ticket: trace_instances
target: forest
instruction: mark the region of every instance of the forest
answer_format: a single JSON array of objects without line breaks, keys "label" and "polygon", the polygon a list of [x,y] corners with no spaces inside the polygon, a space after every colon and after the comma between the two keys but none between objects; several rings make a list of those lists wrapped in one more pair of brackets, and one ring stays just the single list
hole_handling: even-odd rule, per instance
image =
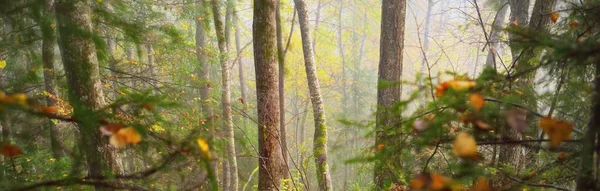
[{"label": "forest", "polygon": [[295,191],[428,190],[439,191],[568,190],[585,191],[600,190],[600,0],[0,0],[0,190],[132,190]]}]

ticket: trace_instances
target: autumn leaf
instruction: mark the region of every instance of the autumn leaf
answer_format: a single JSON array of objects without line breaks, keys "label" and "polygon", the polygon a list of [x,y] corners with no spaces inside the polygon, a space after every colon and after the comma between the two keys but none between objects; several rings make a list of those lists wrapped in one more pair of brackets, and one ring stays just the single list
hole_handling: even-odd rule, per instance
[{"label": "autumn leaf", "polygon": [[471,106],[477,111],[481,109],[485,105],[485,101],[483,96],[480,94],[470,94],[468,99]]},{"label": "autumn leaf", "polygon": [[474,137],[469,134],[465,132],[460,132],[455,138],[453,146],[453,152],[456,156],[466,158],[472,158],[477,157],[477,145]]},{"label": "autumn leaf", "polygon": [[566,153],[564,152],[560,152],[558,156],[558,161],[561,161],[562,162],[566,160],[567,158]]},{"label": "autumn leaf", "polygon": [[209,150],[209,146],[205,139],[201,139],[203,138],[198,138],[197,141],[197,143],[200,149],[202,156],[203,157],[207,159],[211,159],[211,155]]},{"label": "autumn leaf", "polygon": [[127,145],[128,144],[136,144],[140,142],[141,140],[141,135],[132,127],[126,127],[128,128],[123,128],[119,130],[115,134],[111,135],[110,139],[109,140],[110,144],[116,147],[117,148],[121,148]]},{"label": "autumn leaf", "polygon": [[478,178],[474,186],[471,190],[472,191],[491,191],[493,190],[489,184],[487,179],[480,177],[482,178]]},{"label": "autumn leaf", "polygon": [[552,22],[552,23],[556,23],[557,22],[559,17],[559,13],[558,12],[554,12],[550,14],[550,18]]},{"label": "autumn leaf", "polygon": [[383,144],[378,144],[376,148],[378,152],[379,151],[380,151],[384,149],[385,147],[385,145]]},{"label": "autumn leaf", "polygon": [[149,111],[152,111],[154,109],[154,105],[146,103],[142,104],[141,103],[141,107]]},{"label": "autumn leaf", "polygon": [[511,23],[515,26],[518,26],[519,24],[518,20],[515,20]]},{"label": "autumn leaf", "polygon": [[112,123],[110,124],[102,125],[100,128],[100,132],[101,130],[102,134],[109,136],[114,134],[118,132],[121,129],[126,127],[122,124],[118,124]]},{"label": "autumn leaf", "polygon": [[433,173],[431,176],[431,183],[429,187],[430,190],[442,190],[447,187],[447,185],[449,181],[449,179],[437,173]]},{"label": "autumn leaf", "polygon": [[431,180],[431,178],[428,173],[423,173],[416,176],[416,177],[412,179],[410,183],[411,189],[416,190],[424,189]]},{"label": "autumn leaf", "polygon": [[411,190],[431,190],[435,191],[444,190],[461,190],[462,186],[455,184],[452,183],[452,179],[443,176],[437,173],[421,173],[413,179],[411,180],[410,184]]},{"label": "autumn leaf", "polygon": [[517,132],[524,132],[528,125],[526,119],[527,113],[529,113],[525,110],[521,109],[512,109],[505,113],[507,124]]},{"label": "autumn leaf", "polygon": [[471,88],[475,86],[476,84],[474,81],[466,79],[456,79],[450,81],[444,82],[440,84],[436,87],[436,93],[435,93],[437,97],[441,97],[449,88],[459,91]]},{"label": "autumn leaf", "polygon": [[0,60],[0,69],[4,69],[5,68],[7,64],[5,60]]},{"label": "autumn leaf", "polygon": [[579,24],[578,21],[574,21],[576,20],[572,21],[571,21],[569,25],[571,29],[573,29],[577,28]]},{"label": "autumn leaf", "polygon": [[23,153],[20,149],[13,145],[6,143],[7,144],[3,144],[0,148],[0,154],[1,154],[8,157],[14,157],[23,154]]},{"label": "autumn leaf", "polygon": [[480,129],[478,130],[488,131],[492,130],[492,126],[480,120],[475,120],[477,121],[473,121],[472,124],[475,128]]},{"label": "autumn leaf", "polygon": [[551,147],[555,147],[557,146],[564,141],[569,139],[573,128],[573,124],[567,121],[557,120],[550,117],[542,117],[539,122],[539,127],[543,129],[543,131],[547,134],[550,139],[551,143]]},{"label": "autumn leaf", "polygon": [[56,106],[46,106],[42,108],[42,112],[46,114],[54,114],[58,112],[58,107]]}]

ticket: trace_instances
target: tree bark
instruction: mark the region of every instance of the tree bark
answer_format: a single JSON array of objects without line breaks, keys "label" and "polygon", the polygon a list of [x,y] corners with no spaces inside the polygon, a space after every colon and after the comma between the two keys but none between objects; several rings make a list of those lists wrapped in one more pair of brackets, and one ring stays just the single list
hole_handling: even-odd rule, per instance
[{"label": "tree bark", "polygon": [[505,18],[509,8],[510,7],[506,4],[500,6],[500,8],[497,13],[494,21],[492,25],[492,28],[490,34],[490,41],[488,45],[490,49],[487,57],[485,66],[488,67],[492,67],[492,68],[496,67],[496,61],[498,49],[498,42],[500,38],[500,33],[502,32],[502,28],[504,24]]},{"label": "tree bark", "polygon": [[[39,22],[42,33],[42,56],[43,72],[45,91],[51,95],[58,96],[57,93],[55,69],[54,64],[56,36],[52,23],[54,22],[55,14],[53,7],[53,0],[45,0],[42,2],[44,15]],[[53,157],[58,159],[65,155],[60,145],[60,141],[57,139],[60,133],[58,129],[51,120],[47,120],[47,125],[50,130],[50,144]],[[45,102],[49,106],[55,106],[56,104],[53,100],[48,97]]]},{"label": "tree bark", "polygon": [[231,104],[230,78],[230,73],[228,55],[228,47],[225,34],[224,33],[223,24],[219,9],[219,5],[217,0],[211,0],[216,34],[218,42],[218,46],[220,54],[220,59],[222,79],[222,94],[221,101],[223,112],[223,126],[224,138],[226,139],[227,161],[224,166],[228,166],[224,170],[224,190],[237,190],[238,186],[237,169],[237,165],[234,133]]},{"label": "tree bark", "polygon": [[[200,66],[197,72],[199,77],[201,86],[200,87],[201,107],[203,115],[206,120],[205,124],[200,125],[207,125],[209,131],[212,135],[208,141],[212,144],[214,141],[214,137],[216,134],[216,130],[214,126],[213,110],[209,103],[210,101],[210,91],[211,87],[210,82],[210,65],[206,56],[206,27],[208,23],[205,21],[208,14],[206,12],[206,4],[203,2],[196,2],[198,13],[196,20],[195,42],[196,56],[199,62]],[[209,163],[213,170],[215,180],[220,183],[218,173],[218,162],[214,160]],[[212,154],[215,155],[214,151]]]},{"label": "tree bark", "polygon": [[[95,46],[92,40],[88,35],[93,32],[90,16],[91,10],[90,5],[83,1],[78,1],[58,0],[55,5],[57,16],[58,26],[60,37],[59,43],[64,67],[66,74],[69,91],[69,99],[74,108],[74,117],[81,119],[90,119],[90,114],[95,110],[99,109],[105,105],[104,97],[101,84]],[[103,177],[107,175],[106,169],[110,169],[115,162],[110,150],[107,139],[103,137],[98,129],[99,125],[97,120],[82,120],[79,124],[81,142],[88,166],[88,174],[92,177]],[[97,186],[96,190],[102,189]]]},{"label": "tree bark", "polygon": [[[529,10],[530,0],[508,0],[509,2],[511,14],[510,15],[510,23],[511,21],[510,27],[526,26],[528,25]],[[516,41],[518,41],[519,37],[514,34],[510,33],[509,36],[509,45],[511,48],[512,55],[513,59],[517,58],[520,53],[520,49],[516,47]]]},{"label": "tree bark", "polygon": [[[238,65],[238,71],[240,87],[240,91],[242,102],[242,106],[241,110],[246,113],[247,106],[246,102],[247,96],[247,89],[245,81],[245,74],[242,60],[243,59],[239,58],[237,59]],[[235,37],[236,51],[237,55],[241,55],[242,51],[241,40],[240,33],[241,29],[238,22],[238,18],[239,20],[236,10],[235,6],[233,12],[233,22],[234,24],[236,29],[235,33]],[[246,118],[242,116],[242,123],[244,127],[246,124]]]},{"label": "tree bark", "polygon": [[[382,152],[379,156],[379,161],[375,163],[374,179],[375,183],[379,189],[383,189],[391,184],[399,184],[400,179],[396,177],[396,171],[401,168],[401,161],[399,157],[401,146],[397,144],[401,142],[398,136],[400,129],[398,115],[388,109],[401,98],[401,86],[397,85],[392,87],[378,89],[377,96],[378,109],[376,115],[376,145],[384,145],[385,149],[377,152]],[[404,29],[406,10],[406,0],[383,0],[382,7],[382,15],[380,45],[379,80],[378,84],[401,81],[403,63],[402,62],[403,56],[402,52],[404,45]],[[399,132],[391,135],[390,131]],[[383,129],[390,129],[385,131]]]},{"label": "tree bark", "polygon": [[306,5],[303,0],[295,0],[296,8],[297,9],[300,26],[304,59],[308,85],[312,104],[315,123],[315,130],[313,142],[313,153],[315,158],[317,179],[319,186],[319,190],[332,190],[332,186],[327,155],[327,131],[325,114],[323,102],[320,90],[319,79],[318,81],[314,56],[311,41],[308,20],[308,15]]},{"label": "tree bark", "polygon": [[591,101],[592,105],[591,112],[591,117],[582,143],[583,147],[581,153],[579,166],[576,183],[576,190],[579,191],[596,190],[600,189],[597,176],[598,168],[599,163],[596,156],[599,154],[600,142],[597,141],[600,139],[600,60],[596,60],[595,69],[594,90]]},{"label": "tree bark", "polygon": [[[284,159],[286,171],[290,172],[289,171],[289,167],[288,156],[286,132],[285,103],[285,52],[283,44],[282,28],[281,23],[280,6],[281,2],[282,1],[278,0],[276,10],[276,29],[277,43],[278,65],[278,74],[279,84],[278,88],[279,98],[279,109],[280,107],[279,119],[281,142],[282,154]],[[289,173],[284,174],[284,179],[290,179]]]},{"label": "tree bark", "polygon": [[254,56],[255,62],[258,122],[259,150],[260,157],[259,162],[259,177],[258,190],[265,191],[279,190],[281,182],[286,173],[285,162],[281,151],[281,147],[278,116],[280,111],[279,104],[277,68],[276,29],[276,6],[277,0],[254,0],[253,36]]}]

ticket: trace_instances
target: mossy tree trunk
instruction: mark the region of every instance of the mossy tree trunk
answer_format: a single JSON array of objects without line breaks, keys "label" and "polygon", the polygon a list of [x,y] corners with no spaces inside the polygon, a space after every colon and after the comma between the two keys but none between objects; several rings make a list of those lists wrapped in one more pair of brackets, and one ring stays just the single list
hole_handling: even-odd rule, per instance
[{"label": "mossy tree trunk", "polygon": [[[210,64],[208,61],[206,54],[206,28],[208,24],[205,20],[208,15],[205,2],[196,2],[196,7],[198,12],[196,20],[195,43],[196,57],[199,62],[199,66],[197,70],[200,82],[200,89],[201,107],[203,116],[206,120],[205,124],[200,125],[208,125],[208,130],[213,137],[208,138],[211,144],[212,144],[214,140],[214,135],[216,134],[216,130],[214,126],[214,115],[213,110],[209,103],[210,103],[210,92],[211,88],[210,79]],[[217,167],[218,169],[218,162],[215,160],[211,162],[211,167],[213,170],[217,182],[220,182]]]},{"label": "mossy tree trunk", "polygon": [[[41,4],[43,8],[43,16],[39,18],[39,23],[42,33],[42,59],[44,83],[44,87],[46,92],[52,95],[57,96],[56,78],[54,65],[55,55],[56,36],[54,27],[52,26],[55,18],[55,11],[53,7],[53,0],[43,0]],[[52,121],[48,119],[47,124],[50,130],[50,144],[52,153],[54,158],[59,158],[65,155],[60,145],[60,142],[58,138],[59,134],[58,128],[54,125]],[[46,104],[49,106],[55,106],[56,104],[49,96],[46,100]]]},{"label": "mossy tree trunk", "polygon": [[[107,176],[107,170],[112,169],[115,163],[111,150],[105,137],[102,137],[99,130],[98,117],[93,115],[93,111],[99,109],[105,105],[104,97],[100,80],[99,70],[95,46],[92,40],[93,31],[90,16],[91,10],[90,5],[85,1],[80,1],[58,0],[55,6],[57,17],[60,39],[59,43],[64,67],[66,74],[69,91],[69,101],[74,107],[74,117],[80,120],[79,125],[81,147],[85,154],[86,161],[88,165],[88,174],[92,177],[103,177]],[[101,189],[97,185],[95,189]]]},{"label": "mossy tree trunk", "polygon": [[303,0],[295,0],[296,7],[298,15],[302,40],[303,53],[306,73],[313,111],[313,115],[315,122],[315,127],[313,145],[313,154],[315,158],[317,181],[319,186],[319,190],[332,190],[332,186],[328,162],[327,151],[327,130],[324,106],[320,90],[319,80],[318,80],[315,62],[313,53],[315,52],[312,48],[311,38],[308,21],[308,15],[306,5]]},{"label": "mossy tree trunk", "polygon": [[281,183],[286,173],[285,162],[281,150],[281,138],[279,128],[279,114],[280,110],[279,105],[277,65],[276,28],[276,6],[277,0],[254,0],[253,37],[253,41],[256,77],[257,107],[259,156],[259,173],[258,190],[265,191],[280,190]]},{"label": "mossy tree trunk", "polygon": [[[212,8],[213,12],[215,29],[218,42],[218,46],[220,54],[220,60],[222,79],[222,95],[221,100],[223,120],[223,129],[226,146],[227,154],[223,172],[224,176],[223,182],[224,190],[237,190],[238,186],[237,169],[237,165],[234,132],[232,116],[230,78],[230,69],[228,55],[228,47],[227,43],[228,41],[225,35],[223,27],[223,21],[219,9],[219,4],[217,0],[212,0]],[[227,28],[230,30],[231,26]]]},{"label": "mossy tree trunk", "polygon": [[[397,113],[392,111],[390,107],[401,99],[401,86],[397,85],[392,87],[379,88],[377,94],[377,103],[378,107],[376,115],[376,145],[383,145],[384,149],[380,151],[379,160],[375,163],[374,180],[379,190],[391,184],[400,184],[397,174],[402,165],[400,157],[401,143],[401,137],[399,137],[401,128],[398,122]],[[378,84],[394,82],[400,81],[402,76],[404,39],[404,35],[406,11],[406,0],[383,0],[382,7],[382,15],[380,45],[380,56],[378,78]]]}]

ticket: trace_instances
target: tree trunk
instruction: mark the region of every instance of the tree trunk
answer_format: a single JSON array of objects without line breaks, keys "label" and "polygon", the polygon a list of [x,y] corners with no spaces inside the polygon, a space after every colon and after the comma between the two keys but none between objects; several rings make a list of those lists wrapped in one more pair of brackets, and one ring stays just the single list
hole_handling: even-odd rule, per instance
[{"label": "tree trunk", "polygon": [[[196,56],[199,62],[200,66],[198,70],[198,74],[201,84],[200,88],[201,106],[202,111],[208,127],[208,131],[212,134],[209,141],[212,145],[216,133],[215,126],[214,128],[213,112],[212,108],[209,103],[210,97],[210,87],[211,89],[210,80],[210,65],[207,59],[206,54],[206,32],[205,28],[208,23],[204,22],[208,14],[206,14],[206,8],[205,4],[200,2],[195,2],[198,10],[198,15],[196,19],[195,44],[196,52]],[[217,160],[212,160],[210,165],[213,170],[215,181],[220,183],[218,173],[218,164]],[[213,155],[215,155],[213,150]]]},{"label": "tree trunk", "polygon": [[318,0],[317,5],[314,27],[313,31],[315,31],[311,34],[313,34],[313,38],[311,42],[313,43],[312,46],[312,50],[314,55],[316,55],[316,50],[317,36],[318,36],[317,34],[320,21],[321,8],[322,4],[322,0]]},{"label": "tree trunk", "polygon": [[[397,134],[390,135],[390,131],[395,131],[399,132],[401,128],[398,123],[399,119],[396,117],[400,115],[388,110],[392,105],[401,99],[401,86],[397,85],[392,87],[378,89],[377,96],[377,101],[378,109],[376,115],[376,145],[384,145],[384,148],[378,156],[380,161],[375,163],[374,179],[375,183],[379,189],[383,189],[391,184],[400,184],[399,179],[396,175],[396,171],[401,168],[401,162],[399,154],[402,146],[397,144],[401,142]],[[382,7],[382,15],[380,45],[379,78],[378,84],[394,82],[400,82],[402,75],[402,62],[403,56],[402,52],[404,45],[404,29],[406,10],[406,0],[383,0]],[[389,129],[389,131],[384,131],[384,129]]]},{"label": "tree trunk", "polygon": [[[59,43],[64,67],[66,74],[69,91],[69,99],[74,108],[74,117],[80,119],[90,119],[90,114],[95,110],[99,109],[105,105],[101,82],[100,78],[95,46],[91,38],[84,34],[92,33],[92,25],[90,17],[91,10],[89,5],[82,1],[78,1],[58,0],[55,5],[57,16],[58,26],[60,37]],[[106,138],[101,136],[97,120],[93,119],[91,120],[82,120],[78,123],[80,131],[81,145],[86,156],[86,160],[88,165],[88,174],[92,177],[102,177],[106,176],[106,169],[110,169],[115,162]],[[97,185],[96,189],[101,189]]]},{"label": "tree trunk", "polygon": [[254,56],[255,61],[258,123],[258,138],[260,159],[259,160],[259,177],[258,190],[265,191],[279,190],[281,182],[286,173],[285,162],[281,151],[281,147],[279,125],[279,105],[277,68],[276,47],[276,8],[277,0],[254,0],[253,36]]},{"label": "tree trunk", "polygon": [[506,3],[500,7],[500,8],[497,13],[494,21],[492,25],[492,28],[490,34],[490,41],[488,45],[490,49],[490,50],[487,57],[485,66],[495,68],[496,66],[496,62],[498,46],[498,42],[500,38],[500,33],[502,32],[502,28],[504,24],[505,17],[509,7]]},{"label": "tree trunk", "polygon": [[[56,36],[54,29],[51,25],[54,21],[55,16],[55,12],[53,8],[53,0],[44,0],[43,4],[44,10],[43,9],[44,14],[43,18],[38,18],[41,19],[40,26],[42,33],[42,55],[43,71],[45,90],[48,93],[55,96],[58,96],[57,93],[55,69],[54,65]],[[54,158],[60,158],[65,155],[60,145],[60,142],[58,138],[59,134],[59,130],[53,123],[51,120],[47,120],[47,126],[49,127],[50,131],[51,150]],[[52,106],[56,105],[53,100],[48,97],[46,101],[47,106]]]},{"label": "tree trunk", "polygon": [[323,102],[321,95],[319,82],[317,75],[313,52],[311,44],[310,34],[308,20],[308,15],[306,5],[303,0],[295,0],[296,8],[297,9],[301,32],[303,52],[308,85],[312,104],[315,123],[315,130],[313,144],[313,153],[315,158],[317,179],[319,186],[319,190],[332,190],[332,186],[327,157],[327,128],[325,124],[325,114]]},{"label": "tree trunk", "polygon": [[237,190],[238,186],[236,153],[234,133],[231,104],[230,78],[230,70],[228,56],[228,47],[225,34],[224,36],[223,24],[219,9],[219,5],[217,0],[212,0],[212,8],[213,12],[215,29],[218,42],[218,46],[220,54],[220,59],[222,79],[222,94],[221,101],[223,112],[223,130],[226,141],[227,157],[224,169],[224,190]]},{"label": "tree trunk", "polygon": [[[526,26],[528,25],[529,10],[530,0],[508,0],[509,2],[511,12],[510,17],[511,27]],[[520,53],[521,50],[517,48],[516,43],[515,43],[519,38],[515,34],[511,33],[509,35],[509,45],[511,48],[512,55],[513,59],[517,58]]]},{"label": "tree trunk", "polygon": [[[283,45],[283,41],[280,10],[280,5],[281,1],[278,0],[276,10],[276,29],[277,43],[278,65],[278,74],[279,84],[278,88],[279,98],[279,109],[280,107],[279,119],[281,142],[282,154],[284,159],[286,171],[290,172],[289,171],[288,153],[287,144],[286,132],[285,103],[285,51]],[[284,174],[284,179],[290,179],[289,173]]]},{"label": "tree trunk", "polygon": [[[240,87],[240,91],[242,103],[242,109],[241,107],[242,112],[246,112],[247,106],[246,102],[247,96],[247,89],[245,81],[245,74],[242,60],[243,59],[239,58],[237,59],[238,65],[238,71]],[[241,29],[238,22],[238,17],[235,6],[233,8],[233,22],[235,26],[236,30],[235,33],[235,37],[236,51],[237,55],[241,55],[242,51],[240,50],[242,49],[241,42],[241,36],[240,38]],[[246,118],[242,116],[242,124],[245,128],[246,124]]]},{"label": "tree trunk", "polygon": [[[343,0],[339,0],[338,21],[337,33],[338,39],[338,49],[339,49],[342,68],[342,119],[348,119],[348,98],[347,87],[346,70],[346,66],[343,41],[343,22],[342,18],[343,8],[344,3]],[[344,162],[343,167],[343,173],[342,186],[343,190],[348,190],[348,177],[350,165]],[[350,126],[346,125],[344,127],[344,139],[349,140],[350,133],[349,130]],[[345,161],[350,159],[350,155],[346,154],[345,153],[344,158]],[[351,150],[347,150],[348,153],[352,152]]]},{"label": "tree trunk", "polygon": [[591,117],[582,143],[583,147],[581,153],[579,167],[577,177],[576,191],[599,190],[600,188],[597,175],[599,169],[597,155],[599,155],[600,142],[597,141],[600,139],[600,70],[600,60],[595,60],[595,69],[594,90],[592,97]]}]

